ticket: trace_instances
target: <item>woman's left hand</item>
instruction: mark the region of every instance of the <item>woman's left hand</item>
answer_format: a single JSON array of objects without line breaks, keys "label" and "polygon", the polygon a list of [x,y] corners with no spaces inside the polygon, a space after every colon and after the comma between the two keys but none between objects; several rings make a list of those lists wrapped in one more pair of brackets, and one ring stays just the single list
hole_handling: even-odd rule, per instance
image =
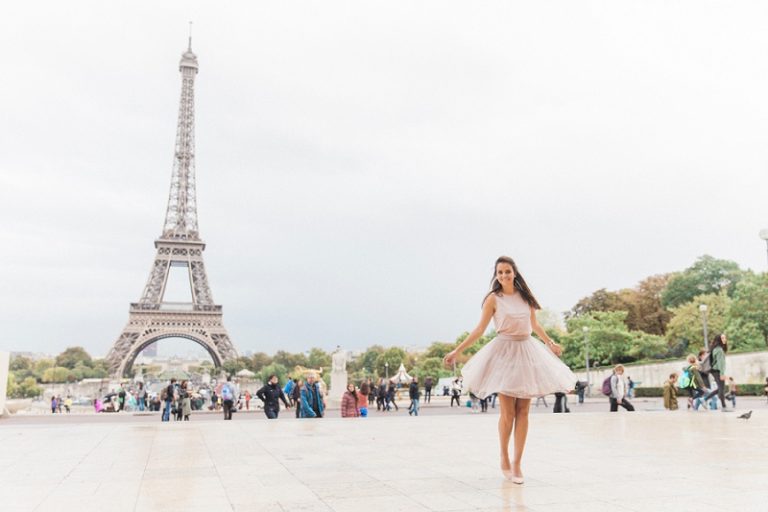
[{"label": "woman's left hand", "polygon": [[552,342],[554,343],[552,343],[548,345],[550,349],[556,356],[560,357],[562,353],[562,348],[559,344]]}]

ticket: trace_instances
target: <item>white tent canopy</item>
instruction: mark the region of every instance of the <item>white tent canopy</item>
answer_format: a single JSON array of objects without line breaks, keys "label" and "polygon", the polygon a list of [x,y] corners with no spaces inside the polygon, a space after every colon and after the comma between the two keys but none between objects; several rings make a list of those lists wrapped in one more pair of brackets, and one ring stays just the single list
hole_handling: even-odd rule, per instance
[{"label": "white tent canopy", "polygon": [[257,375],[253,372],[247,369],[243,369],[236,373],[237,377],[246,378],[251,378]]},{"label": "white tent canopy", "polygon": [[397,372],[390,380],[396,383],[411,383],[412,377],[408,375],[403,365],[402,362]]}]

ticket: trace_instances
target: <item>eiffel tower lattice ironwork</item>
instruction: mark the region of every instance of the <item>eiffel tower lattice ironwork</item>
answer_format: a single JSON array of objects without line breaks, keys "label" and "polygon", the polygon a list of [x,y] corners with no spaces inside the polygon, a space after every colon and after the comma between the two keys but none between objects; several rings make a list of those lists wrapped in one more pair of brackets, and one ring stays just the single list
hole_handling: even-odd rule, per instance
[{"label": "eiffel tower lattice ironwork", "polygon": [[[198,231],[195,177],[194,109],[194,83],[198,70],[197,56],[191,51],[191,36],[187,51],[183,53],[179,67],[182,78],[182,85],[169,201],[162,235],[155,242],[156,254],[145,289],[138,303],[131,303],[128,323],[106,357],[111,373],[115,376],[130,376],[134,360],[144,348],[163,338],[180,337],[189,339],[203,346],[211,356],[216,367],[237,355],[222,321],[222,306],[215,304],[210,290],[202,254],[205,248]],[[171,267],[185,267],[188,271],[192,298],[190,303],[172,303],[163,301]]]}]

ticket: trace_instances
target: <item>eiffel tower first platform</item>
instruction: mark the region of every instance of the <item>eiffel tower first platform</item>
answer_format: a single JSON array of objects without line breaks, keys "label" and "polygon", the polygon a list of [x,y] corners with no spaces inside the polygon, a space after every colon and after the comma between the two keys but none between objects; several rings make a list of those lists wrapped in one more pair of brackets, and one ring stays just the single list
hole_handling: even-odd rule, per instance
[{"label": "eiffel tower first platform", "polygon": [[[111,374],[116,377],[131,376],[133,363],[140,352],[149,345],[164,338],[175,337],[185,338],[197,343],[208,351],[217,369],[224,361],[238,357],[222,321],[222,306],[214,304],[203,260],[204,244],[198,233],[195,175],[194,104],[194,83],[198,70],[197,56],[191,51],[191,36],[187,51],[183,53],[179,66],[182,82],[172,177],[167,211],[162,235],[155,241],[156,253],[144,291],[139,302],[130,304],[128,323],[106,357]],[[191,302],[184,303],[163,302],[171,266],[187,268],[191,291]]]}]

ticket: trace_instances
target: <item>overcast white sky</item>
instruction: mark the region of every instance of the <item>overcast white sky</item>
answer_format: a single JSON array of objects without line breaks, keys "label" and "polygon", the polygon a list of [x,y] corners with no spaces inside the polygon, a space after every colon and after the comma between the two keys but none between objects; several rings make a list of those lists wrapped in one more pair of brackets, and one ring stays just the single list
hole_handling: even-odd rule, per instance
[{"label": "overcast white sky", "polygon": [[238,350],[305,350],[312,346],[362,348],[374,343],[425,346],[435,340],[450,340],[474,326],[498,254],[512,255],[544,306],[561,312],[596,289],[629,287],[650,274],[683,269],[705,252],[760,271],[766,268],[766,249],[757,232],[768,225],[768,8],[767,2],[636,1],[565,2],[227,2],[131,2],[119,7],[114,2],[13,2],[0,12],[0,307],[3,329],[0,348],[56,353],[70,345],[81,345],[95,355],[105,355],[127,320],[129,302],[138,300],[147,277],[166,209],[180,87],[178,60],[186,45],[188,19],[194,20],[193,48],[201,64],[196,86],[198,209],[207,267],[215,300],[224,306],[226,325]]}]

